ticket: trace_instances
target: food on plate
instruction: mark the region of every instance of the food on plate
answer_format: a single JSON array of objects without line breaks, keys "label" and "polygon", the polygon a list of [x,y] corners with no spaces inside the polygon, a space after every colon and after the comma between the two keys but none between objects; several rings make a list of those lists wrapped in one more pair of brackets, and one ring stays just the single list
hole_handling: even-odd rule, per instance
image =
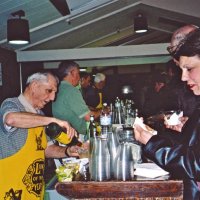
[{"label": "food on plate", "polygon": [[78,162],[73,162],[75,163],[70,162],[69,163],[65,163],[64,165],[59,166],[56,170],[56,174],[59,182],[65,182],[72,181],[77,174],[79,173],[80,163]]}]

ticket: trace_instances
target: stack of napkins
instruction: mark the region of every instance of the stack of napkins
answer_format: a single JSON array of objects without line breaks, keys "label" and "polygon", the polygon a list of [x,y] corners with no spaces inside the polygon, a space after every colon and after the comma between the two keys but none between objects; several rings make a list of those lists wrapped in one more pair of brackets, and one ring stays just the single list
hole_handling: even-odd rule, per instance
[{"label": "stack of napkins", "polygon": [[164,170],[154,163],[142,163],[140,164],[136,164],[135,167],[134,175],[150,178],[156,178],[162,176],[168,175],[170,173]]}]

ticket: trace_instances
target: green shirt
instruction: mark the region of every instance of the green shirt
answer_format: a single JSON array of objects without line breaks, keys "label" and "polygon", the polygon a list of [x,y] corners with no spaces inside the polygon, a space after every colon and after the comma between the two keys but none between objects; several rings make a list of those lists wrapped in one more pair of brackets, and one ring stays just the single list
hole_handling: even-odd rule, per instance
[{"label": "green shirt", "polygon": [[52,104],[52,112],[54,117],[64,120],[68,121],[76,130],[78,133],[86,135],[87,127],[86,122],[84,118],[84,116],[90,112],[90,111],[85,102],[79,90],[75,87],[69,83],[65,81],[61,81],[56,99]]}]

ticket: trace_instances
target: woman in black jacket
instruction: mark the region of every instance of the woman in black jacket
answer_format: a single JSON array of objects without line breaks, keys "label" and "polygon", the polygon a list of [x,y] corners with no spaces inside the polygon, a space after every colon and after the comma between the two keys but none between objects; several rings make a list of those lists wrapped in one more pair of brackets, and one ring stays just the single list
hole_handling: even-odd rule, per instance
[{"label": "woman in black jacket", "polygon": [[[181,136],[179,142],[174,142],[173,138],[166,138],[164,134],[153,135],[149,132],[144,130],[138,125],[134,125],[134,130],[136,139],[142,143],[145,144],[144,148],[144,152],[145,156],[152,160],[164,169],[172,174],[175,178],[183,179],[184,185],[184,200],[200,200],[200,188],[197,183],[200,182],[200,107],[199,105],[189,119],[182,118],[182,123],[176,126],[166,126],[180,132]],[[195,95],[200,96],[200,30],[198,29],[187,36],[176,48],[174,52],[174,57],[179,60],[181,71],[182,69],[182,81],[186,81],[188,86]]]}]

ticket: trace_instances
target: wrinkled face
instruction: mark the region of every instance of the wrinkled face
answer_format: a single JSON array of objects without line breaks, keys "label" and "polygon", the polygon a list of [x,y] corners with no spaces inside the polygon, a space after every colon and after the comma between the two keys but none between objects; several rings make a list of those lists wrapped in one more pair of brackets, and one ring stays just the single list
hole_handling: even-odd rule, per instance
[{"label": "wrinkled face", "polygon": [[80,72],[78,68],[74,68],[70,71],[72,78],[72,84],[73,86],[77,86],[79,84],[80,78]]},{"label": "wrinkled face", "polygon": [[57,83],[54,77],[50,75],[48,77],[48,82],[41,82],[37,81],[33,82],[31,88],[32,88],[33,106],[34,108],[39,109],[43,108],[47,103],[54,100],[55,99],[55,95],[57,91]]},{"label": "wrinkled face", "polygon": [[82,78],[81,81],[81,87],[83,88],[87,88],[91,83],[91,77],[89,76],[85,78]]},{"label": "wrinkled face", "polygon": [[186,81],[188,86],[193,92],[196,95],[200,95],[200,57],[196,55],[196,56],[191,57],[181,56],[179,62],[180,60],[180,67],[182,70],[182,81]]}]

